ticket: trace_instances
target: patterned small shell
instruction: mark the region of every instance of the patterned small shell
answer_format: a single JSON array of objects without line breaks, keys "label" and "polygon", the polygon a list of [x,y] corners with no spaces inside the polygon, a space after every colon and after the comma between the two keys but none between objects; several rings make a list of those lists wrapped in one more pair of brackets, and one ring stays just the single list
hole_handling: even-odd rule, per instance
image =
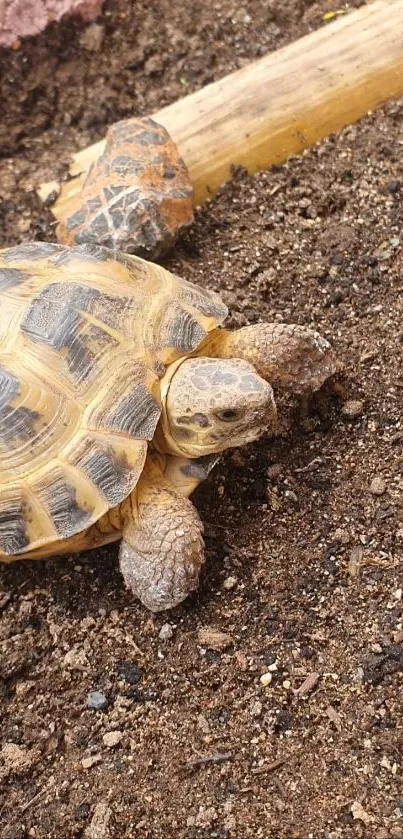
[{"label": "patterned small shell", "polygon": [[192,188],[184,162],[165,128],[149,118],[133,118],[118,122],[108,129],[105,151],[91,166],[81,191],[65,208],[61,205],[58,217],[62,220],[57,229],[57,239],[67,245],[92,243],[153,259],[165,252],[172,246],[180,231],[193,221]]},{"label": "patterned small shell", "polygon": [[0,251],[0,554],[16,555],[79,533],[124,499],[136,485],[160,415],[160,379],[169,363],[195,350],[208,333],[222,322],[228,311],[217,295],[180,279],[156,265],[100,247],[86,245],[73,248],[44,243],[34,243]]}]

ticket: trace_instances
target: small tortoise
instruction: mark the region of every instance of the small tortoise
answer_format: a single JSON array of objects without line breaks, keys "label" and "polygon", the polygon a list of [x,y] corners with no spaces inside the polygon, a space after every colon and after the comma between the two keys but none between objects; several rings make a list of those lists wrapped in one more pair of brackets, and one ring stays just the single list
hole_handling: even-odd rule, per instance
[{"label": "small tortoise", "polygon": [[193,221],[192,189],[186,167],[166,129],[150,118],[133,118],[121,121],[110,127],[107,133],[105,150],[90,168],[81,191],[61,211],[63,218],[57,229],[57,238],[62,244],[71,245],[88,243],[99,245],[149,258],[156,258],[168,250],[174,243],[180,231]]},{"label": "small tortoise", "polygon": [[305,395],[321,386],[337,367],[328,343],[308,327],[260,323],[231,332],[219,327],[228,311],[218,296],[141,259],[89,244],[72,248],[38,242],[0,251],[0,559],[34,558],[80,551],[120,539],[120,567],[127,586],[153,612],[175,606],[196,588],[203,557],[202,523],[188,497],[213,466],[220,451],[253,441],[267,430],[275,430],[276,412],[272,386]]}]

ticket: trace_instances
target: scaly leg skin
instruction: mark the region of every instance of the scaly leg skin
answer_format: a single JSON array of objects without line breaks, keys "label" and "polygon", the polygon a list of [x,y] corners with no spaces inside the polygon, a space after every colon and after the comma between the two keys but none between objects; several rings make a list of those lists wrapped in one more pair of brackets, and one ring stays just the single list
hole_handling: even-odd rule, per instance
[{"label": "scaly leg skin", "polygon": [[244,327],[233,332],[223,329],[216,329],[200,348],[198,355],[222,358],[241,358],[252,363],[259,374],[275,388],[280,388],[302,397],[307,396],[320,388],[327,379],[342,369],[342,365],[336,360],[328,342],[313,330],[307,327],[294,324],[274,323],[262,323]]},{"label": "scaly leg skin", "polygon": [[190,501],[179,493],[157,468],[153,467],[144,472],[133,494],[124,504],[124,516],[123,537],[119,554],[120,566],[126,585],[143,604],[154,613],[175,607],[197,588],[200,569],[204,561],[203,525],[196,510]]}]

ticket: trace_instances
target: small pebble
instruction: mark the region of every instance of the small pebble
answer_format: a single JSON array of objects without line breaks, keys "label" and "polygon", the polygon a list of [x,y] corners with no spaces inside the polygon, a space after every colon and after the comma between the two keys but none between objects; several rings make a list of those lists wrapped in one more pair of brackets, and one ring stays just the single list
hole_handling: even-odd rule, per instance
[{"label": "small pebble", "polygon": [[104,36],[104,26],[95,23],[92,23],[83,31],[80,37],[80,45],[86,49],[86,50],[96,52],[101,48]]},{"label": "small pebble", "polygon": [[172,625],[168,623],[165,623],[161,628],[159,634],[159,636],[160,640],[165,641],[171,640],[174,634]]},{"label": "small pebble", "polygon": [[197,725],[200,730],[206,735],[210,733],[210,725],[207,719],[203,714],[199,714],[197,718]]},{"label": "small pebble", "polygon": [[99,691],[90,691],[87,696],[86,702],[87,708],[97,711],[104,710],[108,707],[109,703],[107,696],[103,692]]},{"label": "small pebble", "polygon": [[349,400],[345,402],[341,409],[342,416],[348,419],[353,419],[358,418],[362,414],[364,407],[364,403],[360,400]]},{"label": "small pebble", "polygon": [[91,821],[83,833],[84,839],[109,839],[111,834],[110,832],[109,823],[113,812],[106,802],[99,802],[95,807]]},{"label": "small pebble", "polygon": [[22,747],[12,742],[5,742],[0,751],[0,760],[2,764],[0,768],[0,783],[10,775],[21,776],[25,774],[31,770],[34,763],[33,751]]},{"label": "small pebble", "polygon": [[77,670],[83,672],[87,669],[88,664],[88,660],[85,652],[82,648],[77,645],[72,647],[65,655],[63,659],[63,665],[67,668],[73,670]]},{"label": "small pebble", "polygon": [[260,678],[260,683],[265,687],[270,685],[273,677],[271,672],[265,672]]},{"label": "small pebble", "polygon": [[351,540],[351,538],[349,532],[345,529],[341,528],[337,528],[334,532],[334,539],[341,542],[342,545],[348,545]]},{"label": "small pebble", "polygon": [[289,690],[291,687],[291,682],[288,680],[284,680],[282,684],[283,688],[287,690]]},{"label": "small pebble", "polygon": [[99,753],[95,755],[91,755],[85,758],[83,758],[81,762],[84,769],[88,769],[102,761],[102,757]]},{"label": "small pebble", "polygon": [[113,748],[120,744],[123,737],[123,733],[118,730],[112,731],[106,733],[103,737],[103,744],[109,748]]},{"label": "small pebble", "polygon": [[360,802],[354,801],[352,804],[350,809],[354,820],[358,820],[363,822],[366,825],[370,824],[373,820],[371,816],[365,811]]},{"label": "small pebble", "polygon": [[231,635],[222,632],[212,627],[205,626],[201,628],[198,633],[198,640],[201,645],[216,651],[220,651],[225,649],[233,644],[234,640]]},{"label": "small pebble", "polygon": [[237,582],[237,578],[233,576],[229,576],[224,580],[223,584],[223,588],[227,590],[231,590],[232,589],[236,586]]},{"label": "small pebble", "polygon": [[263,707],[261,702],[258,700],[256,700],[251,703],[250,710],[250,712],[251,716],[256,717],[260,716],[262,712]]},{"label": "small pebble", "polygon": [[372,479],[370,486],[370,493],[376,496],[380,496],[384,494],[386,490],[386,483],[383,478],[377,476]]},{"label": "small pebble", "polygon": [[381,760],[380,761],[380,766],[390,771],[391,769],[391,764],[389,760],[386,756],[383,756]]}]

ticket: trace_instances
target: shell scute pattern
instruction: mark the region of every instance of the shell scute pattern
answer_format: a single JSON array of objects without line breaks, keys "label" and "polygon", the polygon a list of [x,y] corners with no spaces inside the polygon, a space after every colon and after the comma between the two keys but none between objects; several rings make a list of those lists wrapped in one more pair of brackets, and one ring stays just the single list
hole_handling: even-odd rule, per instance
[{"label": "shell scute pattern", "polygon": [[72,200],[57,230],[58,239],[65,244],[99,243],[111,248],[155,258],[170,248],[181,230],[193,221],[192,190],[185,165],[165,128],[149,118],[119,121],[108,130],[104,153],[91,166],[80,194]]},{"label": "shell scute pattern", "polygon": [[224,318],[226,311],[210,293],[194,289],[160,267],[128,255],[112,252],[102,247],[87,245],[71,249],[56,245],[37,243],[0,252],[0,276],[13,267],[5,287],[0,289],[0,553],[15,555],[75,535],[102,517],[111,508],[121,503],[137,484],[160,414],[159,378],[167,363],[194,349],[199,341]]},{"label": "shell scute pattern", "polygon": [[43,262],[52,257],[58,252],[62,251],[62,245],[52,243],[38,242],[25,243],[15,248],[10,248],[6,249],[1,252],[2,258],[5,263],[11,264],[15,262],[23,263],[27,261],[30,262]]}]

